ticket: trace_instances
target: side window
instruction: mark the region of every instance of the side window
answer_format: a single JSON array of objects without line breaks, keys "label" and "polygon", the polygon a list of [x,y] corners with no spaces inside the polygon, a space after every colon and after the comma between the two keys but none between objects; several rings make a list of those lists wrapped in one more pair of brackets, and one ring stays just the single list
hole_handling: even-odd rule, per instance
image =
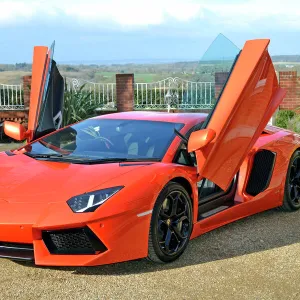
[{"label": "side window", "polygon": [[[189,166],[196,166],[196,158],[194,153],[188,153],[186,146],[183,141],[179,147],[177,154],[175,157],[174,162],[178,164]],[[187,132],[186,137],[188,139],[190,137],[191,133],[195,131],[200,130],[203,124],[203,122],[201,122],[193,127],[192,129]]]},{"label": "side window", "polygon": [[196,162],[194,154],[195,153],[189,154],[186,148],[182,148],[185,146],[181,146],[183,147],[179,149],[177,157],[175,161],[177,163],[182,165],[191,166],[196,166]]}]

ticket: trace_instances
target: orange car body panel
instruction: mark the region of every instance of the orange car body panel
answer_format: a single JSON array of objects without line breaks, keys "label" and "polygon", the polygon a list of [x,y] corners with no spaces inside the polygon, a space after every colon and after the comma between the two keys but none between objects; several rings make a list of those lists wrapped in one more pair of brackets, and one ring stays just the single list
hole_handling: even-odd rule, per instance
[{"label": "orange car body panel", "polygon": [[225,190],[227,189],[247,154],[255,142],[284,97],[285,92],[279,88],[275,70],[267,49],[270,40],[254,40],[252,41],[247,41],[235,65],[232,73],[216,107],[212,117],[209,121],[207,128],[214,130],[217,136],[208,146],[196,151],[199,174],[215,183]]},{"label": "orange car body panel", "polygon": [[[230,78],[214,114],[207,127],[215,131],[217,135],[213,141],[197,154],[201,173],[199,174],[196,167],[180,165],[173,162],[181,142],[180,137],[175,137],[161,162],[141,163],[117,163],[94,165],[85,165],[36,160],[24,155],[24,147],[11,153],[0,152],[0,242],[23,243],[34,244],[34,257],[36,265],[57,266],[92,266],[119,262],[147,257],[148,251],[148,243],[151,214],[142,214],[152,210],[159,193],[168,182],[179,179],[184,180],[190,187],[190,194],[193,204],[193,225],[192,238],[236,220],[278,206],[282,205],[285,180],[290,158],[295,150],[299,148],[300,136],[292,132],[271,126],[264,128],[267,120],[284,95],[284,91],[279,89],[272,64],[266,49],[269,41],[261,40],[255,47],[253,43],[247,44],[246,57],[251,65],[255,64],[255,72],[248,70],[246,75],[240,71]],[[90,255],[65,255],[51,254],[42,237],[42,231],[70,229],[88,226],[107,248],[106,252]],[[228,186],[228,180],[238,172],[237,186],[234,198],[234,206],[198,222],[198,191],[197,182],[206,176],[224,187]],[[269,150],[276,154],[275,164],[269,186],[255,197],[247,194],[246,189],[255,154],[262,149]],[[175,122],[185,124],[180,133],[185,134],[193,127],[206,119],[207,114],[136,112],[109,114],[96,118],[107,119],[127,119]],[[67,199],[83,193],[115,186],[125,186],[93,213],[74,213],[67,204]],[[38,75],[32,91],[32,105],[30,114],[29,131],[34,132],[39,111],[39,90],[38,81],[43,82],[42,67],[33,65],[33,72]],[[38,50],[39,62],[46,59],[47,50],[43,48]],[[240,105],[245,106],[254,122],[250,121]],[[226,176],[216,172],[216,166],[220,168],[219,172],[226,171]],[[211,157],[209,150],[216,154],[221,156]],[[240,70],[238,59],[235,70]],[[251,99],[251,107],[245,99]],[[242,62],[247,68],[246,62],[243,58]],[[232,161],[232,168],[227,165]],[[224,160],[225,166],[221,167]],[[248,52],[252,48],[252,54]]]},{"label": "orange car body panel", "polygon": [[[194,225],[194,230],[192,236],[194,238],[204,233],[234,221],[269,209],[281,206],[283,200],[285,180],[290,158],[294,152],[299,148],[300,139],[298,135],[294,135],[294,133],[282,130],[271,135],[261,136],[249,153],[243,163],[239,171],[237,189],[235,196],[235,205],[228,209],[202,221]],[[253,157],[259,149],[269,150],[276,153],[276,160],[271,180],[267,189],[254,197],[247,194],[245,190],[253,163]]]},{"label": "orange car body panel", "polygon": [[32,69],[32,78],[30,94],[30,105],[29,109],[28,130],[28,141],[32,140],[33,134],[36,128],[40,110],[41,102],[41,98],[44,90],[42,90],[46,72],[45,68],[47,68],[47,63],[46,63],[48,55],[47,56],[48,51],[48,47],[40,46],[36,46],[34,49]]},{"label": "orange car body panel", "polygon": [[[35,46],[33,54],[32,73],[32,77],[30,89],[30,101],[27,132],[20,134],[12,134],[9,132],[6,133],[11,137],[19,141],[26,138],[28,142],[33,140],[40,112],[42,97],[44,90],[44,84],[48,66],[50,61],[48,53],[48,47],[42,46]],[[6,126],[11,127],[7,120],[4,125],[5,130]]]}]

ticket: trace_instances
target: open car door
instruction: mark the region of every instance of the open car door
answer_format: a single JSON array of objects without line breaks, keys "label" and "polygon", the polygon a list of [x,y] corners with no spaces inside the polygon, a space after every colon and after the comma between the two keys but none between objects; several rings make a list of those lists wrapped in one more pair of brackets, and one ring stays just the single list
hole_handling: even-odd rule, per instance
[{"label": "open car door", "polygon": [[54,42],[50,48],[40,46],[34,47],[34,51],[32,69],[32,77],[29,112],[28,126],[28,130],[26,134],[28,141],[34,140],[61,127],[62,123],[64,87],[64,81],[57,68],[56,63],[53,59],[54,49]]},{"label": "open car door", "polygon": [[193,132],[190,138],[188,148],[189,152],[195,151],[196,155],[199,177],[204,177],[215,183],[224,190],[228,188],[232,180],[239,169],[243,161],[257,140],[275,111],[285,96],[285,91],[279,87],[274,67],[270,56],[267,49],[270,41],[266,39],[260,40],[252,40],[246,42],[233,67],[230,75],[213,111],[212,111],[204,125],[204,130]]}]

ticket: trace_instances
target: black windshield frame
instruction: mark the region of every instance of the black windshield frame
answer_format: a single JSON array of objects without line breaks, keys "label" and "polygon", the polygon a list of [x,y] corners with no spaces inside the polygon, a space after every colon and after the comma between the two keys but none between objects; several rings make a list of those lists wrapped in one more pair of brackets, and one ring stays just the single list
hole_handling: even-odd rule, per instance
[{"label": "black windshield frame", "polygon": [[[52,133],[24,147],[27,155],[35,159],[62,161],[72,161],[72,153],[74,156],[74,161],[78,161],[79,156],[76,152],[78,142],[84,149],[84,140],[77,138],[77,134],[92,126],[95,128],[99,127],[103,130],[109,128],[109,124],[112,123],[111,131],[115,129],[114,126],[118,125],[118,121],[124,128],[128,125],[132,127],[136,133],[143,138],[150,139],[159,154],[151,157],[148,157],[137,154],[137,155],[122,153],[118,156],[113,156],[107,151],[107,157],[100,156],[106,151],[99,151],[99,157],[95,154],[98,150],[92,150],[94,151],[93,155],[89,154],[92,149],[87,149],[86,154],[81,151],[82,160],[88,161],[91,160],[100,162],[104,160],[111,161],[114,159],[119,162],[122,157],[126,161],[135,161],[139,160],[152,161],[160,161],[163,159],[176,136],[174,129],[181,131],[180,130],[186,125],[182,123],[148,120],[117,119],[101,118],[93,118],[75,124]],[[64,133],[70,131],[70,136],[75,135],[74,141],[77,146],[72,150],[65,148],[60,148],[61,144],[54,144],[55,138],[61,139]],[[102,139],[105,141],[106,137],[102,136],[96,137],[94,141]],[[128,133],[125,131],[119,136],[124,138],[124,135]],[[93,144],[93,136],[87,141]],[[114,139],[118,140],[118,136],[117,133]],[[50,157],[52,153],[55,157]],[[146,128],[146,132],[142,131]]]}]

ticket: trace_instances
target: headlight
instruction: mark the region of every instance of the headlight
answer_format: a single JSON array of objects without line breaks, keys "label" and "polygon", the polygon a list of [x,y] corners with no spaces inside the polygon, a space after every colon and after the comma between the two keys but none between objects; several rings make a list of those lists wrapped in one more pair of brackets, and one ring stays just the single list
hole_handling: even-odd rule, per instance
[{"label": "headlight", "polygon": [[77,213],[88,212],[93,212],[106,201],[115,194],[123,188],[123,186],[117,186],[119,187],[114,187],[96,191],[80,195],[73,197],[67,201],[68,204],[72,211]]}]

